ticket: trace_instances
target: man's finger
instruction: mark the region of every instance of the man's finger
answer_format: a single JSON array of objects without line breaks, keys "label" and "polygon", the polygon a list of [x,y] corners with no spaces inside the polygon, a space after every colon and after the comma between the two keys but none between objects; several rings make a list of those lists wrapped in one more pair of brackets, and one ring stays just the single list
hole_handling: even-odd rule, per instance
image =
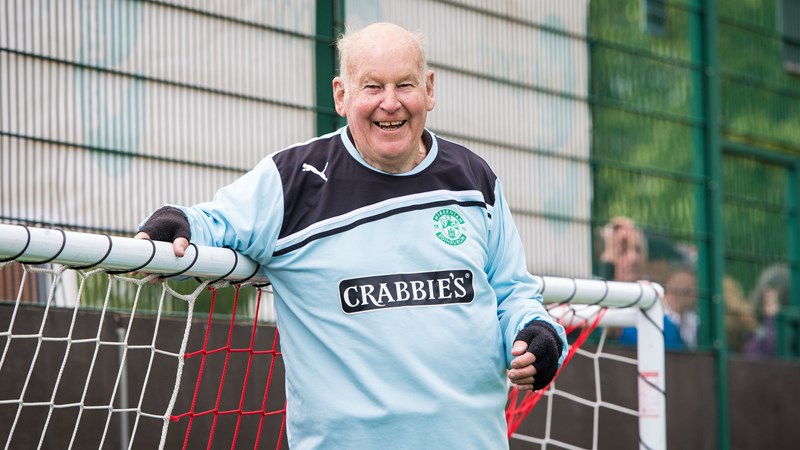
[{"label": "man's finger", "polygon": [[518,385],[533,385],[535,377],[533,376],[529,376],[525,377],[514,377],[516,378],[509,377],[509,379],[513,384]]},{"label": "man's finger", "polygon": [[525,384],[526,379],[528,383],[532,383],[533,378],[536,374],[536,370],[531,364],[522,368],[514,369],[509,370],[507,374],[508,378],[513,382],[517,384],[521,383]]},{"label": "man's finger", "polygon": [[527,351],[526,353],[513,359],[511,362],[511,369],[522,369],[527,367],[531,367],[535,360],[535,355]]},{"label": "man's finger", "polygon": [[189,241],[186,238],[180,237],[173,240],[173,250],[175,255],[182,258],[185,254],[185,252],[189,245]]}]

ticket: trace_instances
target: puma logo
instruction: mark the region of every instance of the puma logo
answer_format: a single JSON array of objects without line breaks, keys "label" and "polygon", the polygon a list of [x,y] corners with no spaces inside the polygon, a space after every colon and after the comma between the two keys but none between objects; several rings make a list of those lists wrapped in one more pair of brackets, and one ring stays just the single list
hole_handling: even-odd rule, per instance
[{"label": "puma logo", "polygon": [[309,164],[305,163],[302,166],[302,171],[305,172],[311,172],[319,176],[323,181],[327,182],[327,178],[325,174],[326,169],[327,170],[328,165],[327,161],[325,166],[321,171],[314,167]]}]

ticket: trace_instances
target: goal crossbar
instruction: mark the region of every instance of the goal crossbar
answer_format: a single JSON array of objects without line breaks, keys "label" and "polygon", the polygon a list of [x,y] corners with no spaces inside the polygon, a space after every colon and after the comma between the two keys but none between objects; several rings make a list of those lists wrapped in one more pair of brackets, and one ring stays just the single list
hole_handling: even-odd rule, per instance
[{"label": "goal crossbar", "polygon": [[171,243],[114,236],[14,225],[0,224],[0,261],[13,260],[27,264],[55,263],[76,268],[101,268],[109,271],[151,273],[173,276],[179,275],[213,279],[220,278],[232,282],[268,282],[267,278],[258,273],[259,264],[231,249],[190,244],[183,258],[174,255]]}]

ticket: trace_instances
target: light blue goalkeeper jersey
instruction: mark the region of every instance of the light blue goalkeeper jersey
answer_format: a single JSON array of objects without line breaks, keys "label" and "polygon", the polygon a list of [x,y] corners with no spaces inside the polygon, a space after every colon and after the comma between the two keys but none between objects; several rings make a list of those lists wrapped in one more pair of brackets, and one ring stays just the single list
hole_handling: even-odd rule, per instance
[{"label": "light blue goalkeeper jersey", "polygon": [[526,269],[525,255],[497,178],[485,162],[464,147],[426,132],[424,138],[430,150],[426,159],[412,171],[394,176],[369,167],[356,151],[346,128],[272,154],[234,183],[219,190],[212,201],[183,209],[189,219],[194,244],[233,247],[260,263],[273,284],[286,373],[287,433],[291,449],[500,449],[508,446],[504,409],[507,397],[506,370],[512,358],[510,352],[516,334],[532,320],[545,320],[554,326],[564,342],[560,365],[568,348],[563,327],[553,322],[542,305],[539,285]]}]

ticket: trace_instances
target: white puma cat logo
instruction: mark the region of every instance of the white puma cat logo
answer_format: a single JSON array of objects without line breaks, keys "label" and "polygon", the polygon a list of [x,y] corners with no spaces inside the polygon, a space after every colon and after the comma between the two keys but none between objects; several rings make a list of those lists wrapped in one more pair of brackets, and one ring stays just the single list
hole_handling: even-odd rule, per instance
[{"label": "white puma cat logo", "polygon": [[316,168],[307,163],[303,163],[302,167],[302,171],[304,172],[308,171],[313,173],[319,176],[323,181],[327,182],[327,178],[325,174],[326,169],[327,171],[328,164],[326,161],[325,167],[320,171]]}]

